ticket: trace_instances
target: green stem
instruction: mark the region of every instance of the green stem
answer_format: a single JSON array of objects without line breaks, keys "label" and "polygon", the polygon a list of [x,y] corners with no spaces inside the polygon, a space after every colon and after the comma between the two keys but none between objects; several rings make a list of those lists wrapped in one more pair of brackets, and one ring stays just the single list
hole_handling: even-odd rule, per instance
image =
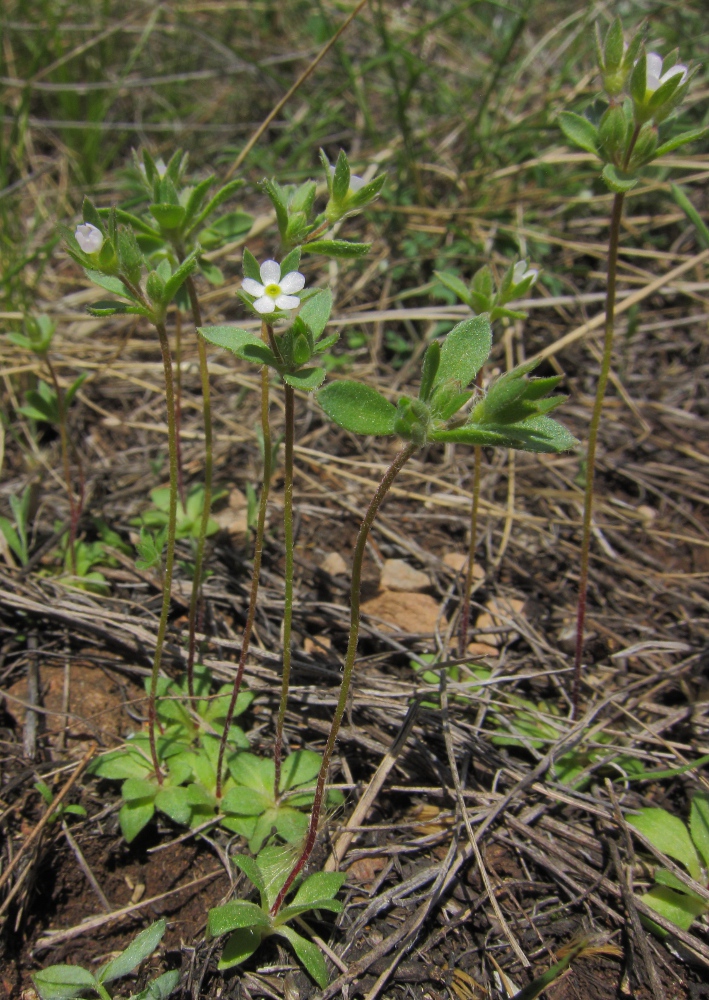
[{"label": "green stem", "polygon": [[174,363],[175,379],[176,440],[178,467],[178,496],[183,509],[186,509],[186,502],[182,458],[181,435],[182,395],[181,361],[182,357],[181,316],[178,309],[176,319]]},{"label": "green stem", "polygon": [[45,360],[54,388],[57,399],[57,407],[59,419],[59,429],[62,463],[70,510],[70,518],[69,539],[68,543],[72,575],[77,576],[76,549],[76,539],[79,513],[74,497],[71,477],[64,393],[61,387],[54,367],[49,356],[45,355]]},{"label": "green stem", "polygon": [[197,611],[201,587],[205,545],[211,510],[213,468],[213,438],[210,389],[206,345],[198,329],[202,326],[201,310],[194,282],[190,275],[186,282],[197,339],[202,397],[203,419],[205,442],[204,490],[203,505],[196,551],[194,574],[188,614],[188,628],[189,632],[188,647],[187,678],[189,698],[194,699],[194,667],[196,644],[196,631]]},{"label": "green stem", "polygon": [[[220,799],[222,792],[222,772],[227,738],[243,677],[256,611],[267,508],[272,468],[272,450],[269,415],[269,371],[265,364],[261,369],[261,418],[263,442],[263,480],[258,513],[249,604],[243,635],[239,662],[221,739],[217,767],[216,799]],[[262,335],[264,342],[268,343],[269,330],[265,321],[262,325]]]},{"label": "green stem", "polygon": [[589,568],[590,544],[593,510],[593,496],[597,440],[606,388],[610,372],[614,334],[617,264],[621,222],[624,200],[624,193],[616,193],[613,202],[609,237],[605,329],[603,354],[593,411],[589,428],[586,463],[586,474],[577,612],[575,660],[572,705],[572,719],[577,718],[579,704]]},{"label": "green stem", "polygon": [[367,509],[357,537],[353,558],[350,601],[351,607],[351,620],[347,650],[338,700],[317,780],[311,818],[304,848],[299,858],[279,893],[271,909],[272,916],[278,912],[295,879],[306,864],[314,847],[330,761],[346,706],[356,657],[360,621],[361,577],[363,559],[368,536],[381,504],[398,474],[415,451],[417,445],[409,443],[399,451],[383,478]]},{"label": "green stem", "polygon": [[459,657],[464,658],[468,643],[470,611],[470,604],[472,591],[475,553],[477,542],[477,528],[480,492],[482,457],[482,447],[477,445],[474,448],[474,465],[472,489],[469,553],[465,580],[459,632]]},{"label": "green stem", "polygon": [[164,322],[155,322],[160,342],[164,372],[168,428],[168,441],[170,480],[170,494],[167,533],[167,545],[163,589],[163,598],[150,684],[149,707],[149,740],[152,759],[157,781],[161,785],[163,781],[158,759],[155,733],[156,723],[156,694],[171,601],[171,591],[174,565],[178,484],[177,439],[176,431],[174,385],[169,341]]},{"label": "green stem", "polygon": [[285,580],[283,632],[283,664],[281,694],[276,726],[274,753],[275,776],[274,783],[274,797],[278,802],[280,787],[283,729],[288,696],[291,667],[291,644],[293,597],[294,556],[293,535],[293,480],[294,424],[294,389],[286,383],[284,387],[285,392],[284,517],[285,555]]}]

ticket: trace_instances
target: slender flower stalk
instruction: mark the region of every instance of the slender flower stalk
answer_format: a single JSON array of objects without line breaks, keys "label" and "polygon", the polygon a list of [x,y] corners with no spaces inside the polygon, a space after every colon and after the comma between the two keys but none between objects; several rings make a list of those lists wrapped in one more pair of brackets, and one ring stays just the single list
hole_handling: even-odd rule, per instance
[{"label": "slender flower stalk", "polygon": [[[201,587],[205,545],[211,509],[213,466],[213,438],[209,376],[205,342],[200,334],[196,331],[202,398],[203,422],[205,442],[204,486],[203,505],[195,557],[195,563],[188,615],[188,645],[187,680],[189,697],[194,700],[194,666],[196,647],[196,634],[197,612]],[[202,324],[201,310],[195,285],[191,275],[185,282],[190,302],[195,330],[198,331]]]},{"label": "slender flower stalk", "polygon": [[584,628],[586,611],[591,530],[592,526],[596,447],[605,393],[610,370],[614,335],[614,321],[619,240],[624,198],[624,193],[615,193],[613,202],[609,238],[605,327],[603,355],[592,416],[589,428],[586,461],[586,475],[577,613],[574,676],[572,703],[572,718],[576,718],[578,713],[584,638]]},{"label": "slender flower stalk", "polygon": [[468,560],[464,585],[459,632],[459,644],[458,649],[459,657],[464,657],[467,649],[469,632],[470,608],[473,580],[475,551],[477,546],[477,533],[482,461],[482,447],[477,444],[474,448],[474,461],[470,526],[470,536]]},{"label": "slender flower stalk", "polygon": [[182,371],[181,367],[182,357],[182,327],[181,316],[178,309],[176,316],[175,333],[174,367],[175,377],[175,408],[176,438],[178,469],[178,496],[183,508],[186,508],[186,501],[182,460],[181,433],[182,399]]},{"label": "slender flower stalk", "polygon": [[[228,732],[231,725],[238,696],[243,678],[256,612],[267,508],[272,470],[272,450],[269,415],[269,369],[264,364],[261,368],[261,419],[263,443],[263,480],[258,513],[249,604],[242,640],[241,651],[236,675],[220,742],[217,769],[216,798],[221,799],[223,765]],[[267,344],[273,338],[273,334],[267,323],[262,321],[262,338]]]},{"label": "slender flower stalk", "polygon": [[160,321],[155,323],[160,343],[164,372],[168,428],[168,442],[170,481],[170,492],[167,533],[166,554],[162,605],[151,677],[149,700],[149,717],[148,724],[151,755],[157,781],[161,785],[163,781],[158,758],[155,732],[156,724],[156,694],[170,607],[175,550],[176,521],[178,490],[178,472],[174,382],[170,349],[168,337],[164,322]]},{"label": "slender flower stalk", "polygon": [[62,463],[70,510],[69,545],[70,564],[72,573],[75,577],[77,573],[76,552],[76,538],[80,513],[80,506],[76,501],[74,495],[70,467],[68,438],[66,422],[66,413],[65,398],[54,367],[48,354],[45,354],[45,361],[56,393]]},{"label": "slender flower stalk", "polygon": [[398,453],[383,478],[367,509],[357,537],[353,559],[350,602],[351,606],[351,620],[348,643],[339,695],[317,780],[314,800],[309,827],[303,851],[280,891],[271,909],[273,916],[278,912],[294,881],[306,864],[315,844],[329,766],[346,706],[356,657],[360,622],[361,576],[363,559],[368,536],[381,504],[398,474],[416,450],[417,445],[412,442],[404,446]]},{"label": "slender flower stalk", "polygon": [[284,519],[285,567],[283,638],[283,660],[281,694],[276,726],[276,732],[274,750],[274,793],[275,801],[279,798],[284,720],[287,706],[291,667],[291,645],[293,598],[294,554],[293,529],[294,421],[294,389],[286,383],[284,387],[285,405],[284,478]]}]

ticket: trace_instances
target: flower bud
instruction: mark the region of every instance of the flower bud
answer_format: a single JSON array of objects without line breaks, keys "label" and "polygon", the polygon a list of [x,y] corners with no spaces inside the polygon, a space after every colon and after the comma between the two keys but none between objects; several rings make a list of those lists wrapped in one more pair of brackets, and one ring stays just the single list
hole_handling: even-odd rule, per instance
[{"label": "flower bud", "polygon": [[104,242],[104,237],[100,230],[90,223],[84,223],[77,226],[74,234],[78,244],[83,252],[90,255],[97,253],[101,250]]}]

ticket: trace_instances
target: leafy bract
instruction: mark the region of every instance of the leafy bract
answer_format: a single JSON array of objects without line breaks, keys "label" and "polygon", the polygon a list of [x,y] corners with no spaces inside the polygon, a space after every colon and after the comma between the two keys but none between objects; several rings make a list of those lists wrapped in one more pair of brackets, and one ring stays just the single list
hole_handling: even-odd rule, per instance
[{"label": "leafy bract", "polygon": [[[491,326],[489,316],[483,315],[464,320],[448,333],[441,347],[439,364],[434,382],[435,387],[455,382],[460,389],[465,389],[473,380],[489,356],[492,339]],[[435,388],[433,401],[435,413]]]},{"label": "leafy bract", "polygon": [[281,926],[275,931],[278,935],[283,937],[290,943],[298,958],[312,977],[323,990],[328,985],[329,979],[326,963],[323,954],[317,946],[289,927]]},{"label": "leafy bract", "polygon": [[331,383],[317,393],[318,402],[326,414],[337,424],[347,430],[361,434],[379,436],[393,435],[396,416],[396,407],[372,387],[349,380],[343,380]]},{"label": "leafy bract", "polygon": [[223,326],[209,326],[199,328],[199,332],[204,339],[218,347],[226,349],[241,357],[241,352],[246,345],[264,346],[261,338],[255,334],[235,326],[221,325]]},{"label": "leafy bract", "polygon": [[586,151],[597,155],[597,141],[598,137],[596,128],[588,119],[573,112],[563,111],[559,115],[559,123],[565,136],[575,145]]}]

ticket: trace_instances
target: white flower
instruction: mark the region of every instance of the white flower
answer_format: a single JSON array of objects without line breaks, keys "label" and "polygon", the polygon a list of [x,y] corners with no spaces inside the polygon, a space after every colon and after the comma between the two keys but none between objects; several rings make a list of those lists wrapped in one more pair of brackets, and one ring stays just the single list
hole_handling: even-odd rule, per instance
[{"label": "white flower", "polygon": [[[349,181],[349,191],[355,193],[361,189],[366,183],[365,179],[360,176],[351,173]],[[329,168],[331,176],[334,177],[336,169],[335,165],[330,164]]]},{"label": "white flower", "polygon": [[652,94],[669,79],[677,75],[681,75],[680,85],[684,82],[687,76],[687,67],[682,64],[677,64],[673,66],[662,75],[663,59],[658,53],[651,52],[646,55],[646,92]]},{"label": "white flower", "polygon": [[90,254],[96,253],[100,251],[104,241],[104,237],[99,229],[90,223],[85,223],[78,225],[75,231],[75,237],[80,247],[85,253]]},{"label": "white flower", "polygon": [[514,287],[520,284],[525,280],[532,277],[532,284],[537,279],[539,271],[533,268],[527,269],[527,260],[523,259],[514,264],[512,283]]},{"label": "white flower", "polygon": [[301,301],[294,293],[302,290],[305,284],[305,278],[300,272],[294,271],[288,273],[281,279],[281,267],[275,260],[266,260],[260,267],[260,275],[262,284],[251,278],[245,278],[242,282],[242,287],[247,293],[256,297],[253,306],[260,314],[268,314],[273,312],[277,309],[290,310],[297,308]]}]

